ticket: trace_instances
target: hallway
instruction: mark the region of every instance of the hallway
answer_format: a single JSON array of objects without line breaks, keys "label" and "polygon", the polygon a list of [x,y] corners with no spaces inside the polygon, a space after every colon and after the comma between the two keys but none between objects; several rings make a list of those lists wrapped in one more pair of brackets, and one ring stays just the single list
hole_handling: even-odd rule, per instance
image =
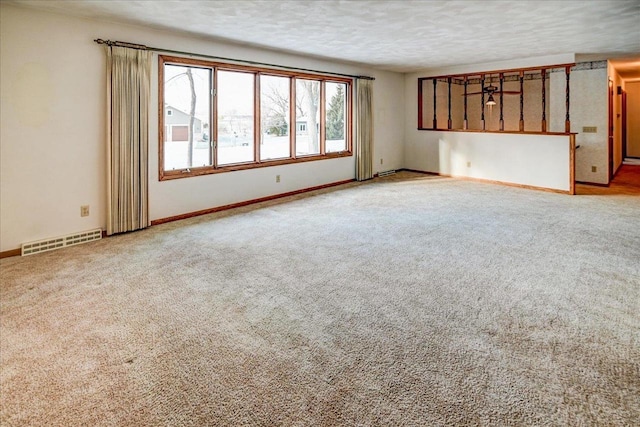
[{"label": "hallway", "polygon": [[629,165],[623,164],[618,171],[609,187],[605,187],[581,184],[576,184],[576,195],[635,195],[640,196],[640,165]]}]

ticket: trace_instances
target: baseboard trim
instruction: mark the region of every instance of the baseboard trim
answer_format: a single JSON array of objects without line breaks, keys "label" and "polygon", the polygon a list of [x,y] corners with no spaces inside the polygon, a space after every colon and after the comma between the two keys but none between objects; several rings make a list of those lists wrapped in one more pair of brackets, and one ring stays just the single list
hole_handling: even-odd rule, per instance
[{"label": "baseboard trim", "polygon": [[576,181],[576,184],[587,185],[592,186],[605,187],[609,187],[610,185],[611,184],[596,183],[592,182],[580,181]]},{"label": "baseboard trim", "polygon": [[402,170],[411,172],[420,173],[424,174],[429,175],[453,178],[458,179],[469,181],[500,185],[512,187],[532,190],[549,192],[559,194],[565,194],[572,195],[572,192],[569,190],[561,190],[544,187],[513,183],[501,181],[478,178],[469,177],[446,174],[435,172],[418,170],[410,169],[402,169]]},{"label": "baseboard trim", "polygon": [[404,171],[418,173],[427,175],[438,176],[446,176],[438,173],[437,173],[419,170],[413,169],[404,168],[399,170],[400,171]]},{"label": "baseboard trim", "polygon": [[350,179],[348,180],[340,181],[321,185],[292,191],[259,198],[231,204],[206,209],[168,217],[154,220],[151,221],[151,226],[153,226],[194,217],[222,211],[241,207],[258,203],[277,199],[300,194],[351,183],[355,181],[355,179]]},{"label": "baseboard trim", "polygon": [[20,256],[21,254],[21,250],[19,247],[18,249],[14,249],[0,252],[0,259],[17,256]]}]

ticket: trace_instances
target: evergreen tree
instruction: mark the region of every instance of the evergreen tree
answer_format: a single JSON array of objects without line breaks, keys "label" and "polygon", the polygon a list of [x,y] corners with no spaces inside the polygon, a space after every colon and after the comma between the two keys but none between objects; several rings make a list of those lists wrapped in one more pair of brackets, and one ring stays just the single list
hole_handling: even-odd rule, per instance
[{"label": "evergreen tree", "polygon": [[326,139],[331,140],[340,140],[345,138],[344,131],[344,94],[342,85],[338,85],[336,95],[335,93],[331,99],[327,113],[326,122]]}]

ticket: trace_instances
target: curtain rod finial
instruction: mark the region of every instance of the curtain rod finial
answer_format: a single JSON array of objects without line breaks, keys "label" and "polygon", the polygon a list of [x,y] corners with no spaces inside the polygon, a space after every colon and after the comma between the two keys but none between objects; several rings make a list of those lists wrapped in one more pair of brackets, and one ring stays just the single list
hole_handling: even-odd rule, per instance
[{"label": "curtain rod finial", "polygon": [[98,38],[99,39],[94,39],[94,43],[95,42],[98,44],[104,44],[110,46],[114,45],[113,44],[113,42],[109,40],[105,40]]}]

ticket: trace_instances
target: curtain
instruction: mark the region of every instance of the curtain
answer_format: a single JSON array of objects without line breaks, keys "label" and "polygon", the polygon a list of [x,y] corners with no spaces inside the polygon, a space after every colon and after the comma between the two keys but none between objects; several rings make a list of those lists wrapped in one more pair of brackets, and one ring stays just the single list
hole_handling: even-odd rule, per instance
[{"label": "curtain", "polygon": [[373,178],[373,129],[372,106],[372,98],[373,80],[367,79],[358,79],[356,83],[356,117],[357,121],[356,134],[356,179],[360,181]]},{"label": "curtain", "polygon": [[149,225],[148,214],[148,137],[151,55],[149,51],[112,46],[107,46],[107,181],[108,202],[107,223],[107,235],[145,228]]}]

